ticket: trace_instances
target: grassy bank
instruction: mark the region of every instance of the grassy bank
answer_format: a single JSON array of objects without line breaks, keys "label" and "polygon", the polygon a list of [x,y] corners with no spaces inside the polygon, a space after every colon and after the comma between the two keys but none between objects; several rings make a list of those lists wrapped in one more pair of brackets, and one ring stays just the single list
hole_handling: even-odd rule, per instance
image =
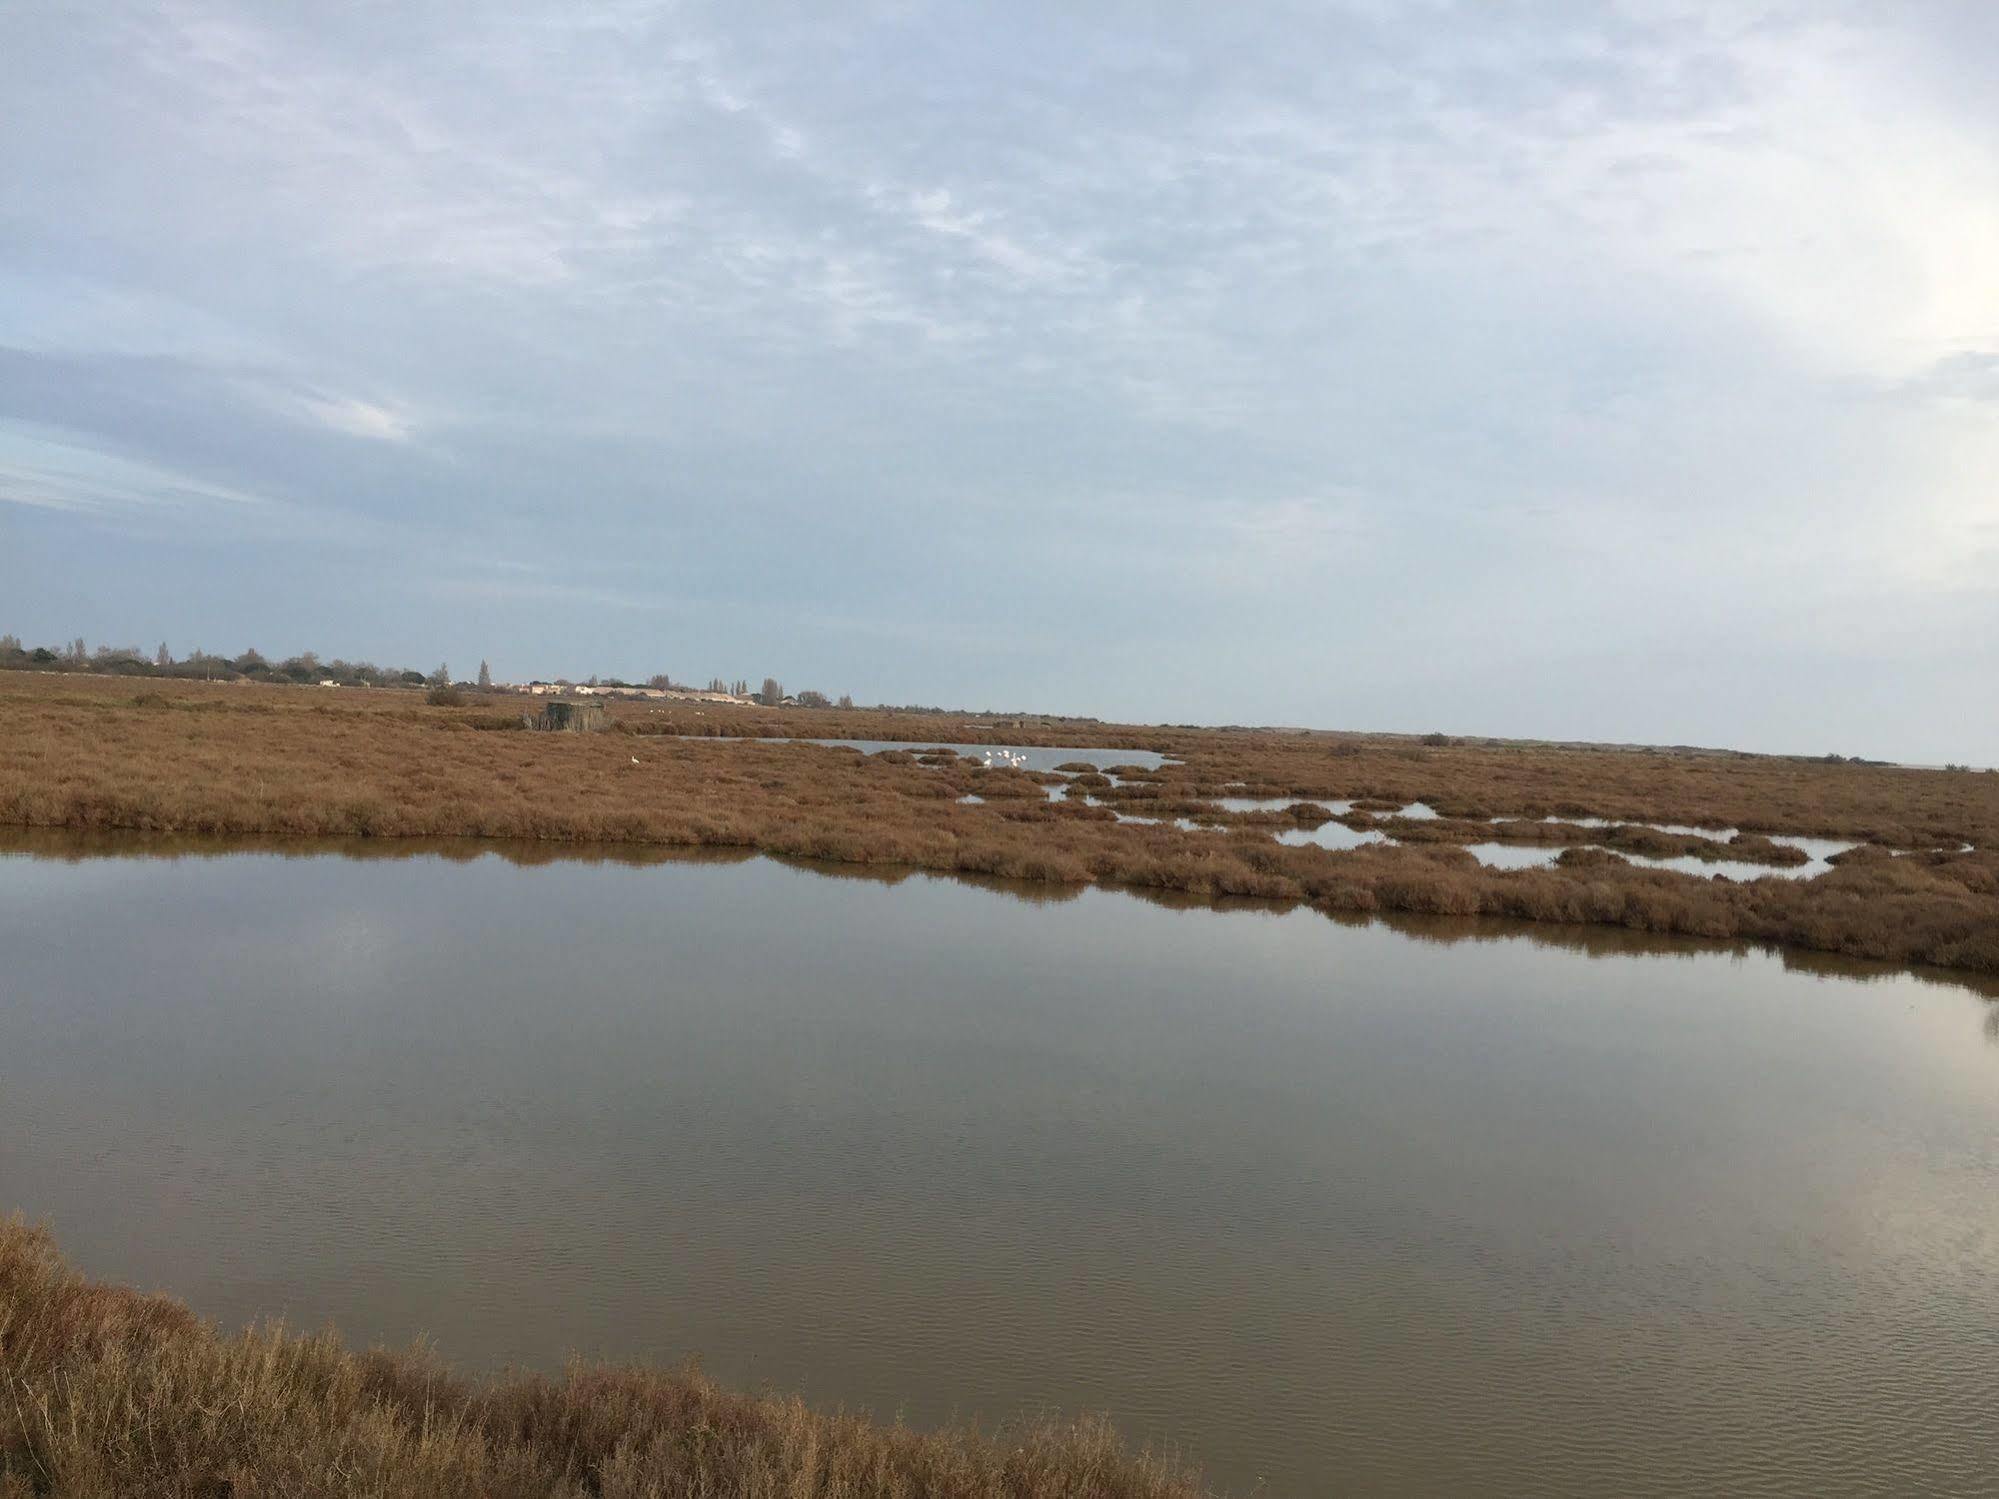
[{"label": "grassy bank", "polygon": [[[400,694],[104,681],[0,672],[0,824],[218,834],[392,838],[469,837],[717,848],[1077,885],[1091,882],[1305,902],[1331,912],[1400,912],[1607,924],[1637,931],[1770,942],[1857,957],[1999,974],[1999,776],[1698,753],[1665,753],[1071,724],[998,728],[922,715],[616,706],[613,733],[549,736],[518,731],[519,704],[497,700],[456,708],[426,706]],[[1196,814],[1218,832],[1116,821],[1111,808],[1068,793],[1051,802],[1040,776],[914,753],[874,757],[812,746],[728,741],[716,732],[909,739],[913,750],[942,741],[1023,739],[1167,751],[1177,762],[1097,790],[1121,811]],[[1813,834],[1869,841],[1814,880],[1720,881],[1628,863],[1619,854],[1675,852],[1777,865],[1795,854],[1768,844],[1763,833]],[[1269,834],[1286,816],[1219,810],[1219,795],[1354,800],[1343,820],[1425,840],[1342,851],[1279,844]],[[1554,868],[1502,871],[1484,867],[1461,846],[1481,839],[1557,841],[1601,844],[1568,850]],[[1581,826],[1581,817],[1697,826],[1701,835]],[[1443,815],[1426,825],[1384,813],[1418,799]],[[1492,821],[1555,817],[1559,828]]]},{"label": "grassy bank", "polygon": [[271,1326],[226,1336],[172,1299],[88,1282],[65,1264],[46,1233],[17,1221],[0,1221],[0,1495],[7,1499],[194,1499],[396,1495],[507,1499],[774,1496],[1041,1499],[1192,1499],[1198,1486],[1167,1464],[1126,1452],[1104,1424],[1042,1425],[986,1436],[965,1432],[925,1434],[812,1410],[795,1399],[725,1393],[695,1372],[577,1365],[560,1377],[516,1376],[483,1383],[458,1377],[425,1353],[349,1352],[330,1334],[299,1336]]}]

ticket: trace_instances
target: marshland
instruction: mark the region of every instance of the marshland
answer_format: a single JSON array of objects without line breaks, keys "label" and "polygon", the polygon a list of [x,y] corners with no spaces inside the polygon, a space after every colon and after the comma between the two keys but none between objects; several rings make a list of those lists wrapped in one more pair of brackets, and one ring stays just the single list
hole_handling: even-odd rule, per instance
[{"label": "marshland", "polygon": [[1999,137],[1991,2],[1191,5],[108,0],[0,12],[0,1499],[586,1499],[1264,1499],[1319,1495],[1999,1496],[1999,647]]},{"label": "marshland", "polygon": [[[1990,1472],[1980,1391],[1990,1381],[1999,1015],[1994,957],[1999,776],[1762,756],[910,713],[613,702],[602,733],[534,732],[520,698],[0,674],[0,1188],[23,1219],[0,1234],[0,1480],[22,1494],[411,1493],[1217,1494],[1969,1490]],[[1517,870],[1485,863],[1495,848],[1554,862]]]},{"label": "marshland", "polygon": [[[520,699],[498,694],[438,707],[406,692],[160,682],[0,672],[0,825],[181,833],[474,838],[744,849],[840,862],[984,874],[1069,887],[1093,883],[1298,902],[1332,913],[1402,912],[1594,923],[1659,933],[1766,942],[1879,960],[1999,974],[1999,774],[1767,756],[1239,730],[1198,730],[884,712],[612,703],[610,733],[554,736],[527,731]],[[991,753],[1012,744],[1089,752],[1017,766]],[[1489,850],[1546,849],[1533,868]],[[1324,827],[1350,848],[1310,841]]]}]

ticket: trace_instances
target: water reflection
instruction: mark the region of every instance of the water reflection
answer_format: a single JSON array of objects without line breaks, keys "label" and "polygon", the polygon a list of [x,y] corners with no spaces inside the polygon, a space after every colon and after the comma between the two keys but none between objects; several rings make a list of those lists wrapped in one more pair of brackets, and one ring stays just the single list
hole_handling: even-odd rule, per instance
[{"label": "water reflection", "polygon": [[1674,856],[1648,856],[1621,850],[1611,850],[1636,865],[1691,874],[1705,878],[1717,876],[1740,882],[1766,878],[1811,879],[1825,872],[1831,866],[1822,859],[1810,859],[1801,865],[1772,865],[1743,860],[1723,860],[1703,859],[1692,855]]},{"label": "water reflection", "polygon": [[1350,849],[1388,841],[1385,835],[1376,830],[1358,830],[1336,821],[1330,821],[1311,828],[1294,828],[1280,830],[1274,834],[1278,842],[1293,846],[1315,846],[1333,849]]},{"label": "water reflection", "polygon": [[[1650,856],[1615,847],[1608,851],[1637,866],[1684,873],[1703,878],[1718,876],[1741,882],[1765,878],[1812,879],[1832,868],[1831,857],[1859,846],[1849,841],[1770,834],[1771,842],[1800,848],[1810,856],[1804,864],[1772,865],[1747,860],[1705,859],[1694,855]],[[1488,867],[1508,869],[1552,868],[1570,845],[1486,843],[1465,844],[1465,848]],[[1676,831],[1662,826],[1661,831]]]},{"label": "water reflection", "polygon": [[0,826],[0,854],[63,862],[140,859],[203,860],[251,854],[290,860],[335,857],[350,860],[434,859],[464,864],[488,858],[523,867],[577,863],[633,866],[741,864],[761,856],[753,848],[462,837],[287,837],[265,834],[222,835]]},{"label": "water reflection", "polygon": [[1560,847],[1520,844],[1488,843],[1464,844],[1465,850],[1486,866],[1504,869],[1520,869],[1553,867],[1562,851]]},{"label": "water reflection", "polygon": [[1306,797],[1268,797],[1224,796],[1212,799],[1222,810],[1232,812],[1286,811],[1293,806],[1301,804],[1323,808],[1330,816],[1341,816],[1349,814],[1354,806],[1351,800],[1330,800]]},{"label": "water reflection", "polygon": [[[291,861],[327,858],[362,861],[438,860],[463,865],[487,859],[526,869],[574,864],[633,867],[741,865],[760,859],[829,879],[895,884],[910,879],[945,881],[1001,894],[1028,905],[1069,902],[1086,887],[898,865],[870,865],[762,853],[752,848],[465,838],[289,838],[272,835],[206,835],[0,826],[0,894],[34,885],[33,863],[86,864],[111,871],[136,861],[203,861],[251,854]],[[1911,977],[1999,999],[1999,977],[1922,965],[1900,965],[1740,940],[1722,941],[1633,931],[1611,926],[1484,918],[1327,912],[1317,918],[1357,927],[1379,925],[1430,941],[1524,941],[1578,953],[1665,955],[1766,952],[1794,971],[1857,979]],[[1101,887],[1171,909],[1289,912],[1296,902],[1203,894],[1110,882]],[[1359,835],[1363,842],[1389,841],[1375,833]]]},{"label": "water reflection", "polygon": [[1836,856],[1861,846],[1858,840],[1779,834],[1770,834],[1769,839],[1774,843],[1799,849],[1809,856],[1808,864],[1793,867],[1819,873],[1831,867],[1830,861]]},{"label": "water reflection", "polygon": [[1413,917],[1349,924],[1267,903],[1068,889],[1058,905],[991,900],[958,878],[701,854],[516,860],[453,840],[410,859],[357,839],[318,859],[289,844],[219,858],[184,840],[151,840],[152,858],[93,858],[0,857],[0,1193],[53,1225],[86,1270],[174,1288],[226,1322],[274,1312],[397,1343],[425,1330],[460,1360],[549,1366],[566,1350],[671,1360],[698,1349],[716,1375],[930,1421],[1041,1406],[1108,1410],[1131,1437],[1178,1440],[1229,1490],[1278,1493],[1975,1491],[1991,1475],[1985,1395],[1999,1369],[1986,1255],[1999,1221],[1999,1052],[1982,1044],[1989,1008],[1959,991],[1828,959],[1617,931]]},{"label": "water reflection", "polygon": [[756,744],[810,744],[825,747],[852,749],[864,754],[899,751],[918,755],[942,749],[975,759],[1004,751],[1013,766],[1030,771],[1051,772],[1064,763],[1085,763],[1101,772],[1112,766],[1133,766],[1152,771],[1170,762],[1168,757],[1156,751],[1094,747],[1056,747],[994,743],[965,743],[938,741],[893,741],[819,738],[799,739],[771,738],[737,738],[729,742]]},{"label": "water reflection", "polygon": [[[1615,819],[1596,816],[1551,814],[1538,820],[1544,823],[1553,824],[1558,823],[1595,829],[1605,829],[1622,826],[1640,827],[1672,835],[1709,838],[1725,842],[1736,836],[1739,830],[1733,827],[1704,827],[1695,825],[1652,822],[1639,819]],[[1497,822],[1521,821],[1525,819],[1500,818]]]}]

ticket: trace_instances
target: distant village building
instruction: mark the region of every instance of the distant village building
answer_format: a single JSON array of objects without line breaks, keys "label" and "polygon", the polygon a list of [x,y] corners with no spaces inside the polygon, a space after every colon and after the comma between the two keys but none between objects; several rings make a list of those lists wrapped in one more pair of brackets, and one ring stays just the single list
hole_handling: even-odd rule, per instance
[{"label": "distant village building", "polygon": [[533,696],[595,698],[737,704],[750,704],[751,698],[688,688],[661,688],[611,684],[599,685],[533,681],[512,689]]}]

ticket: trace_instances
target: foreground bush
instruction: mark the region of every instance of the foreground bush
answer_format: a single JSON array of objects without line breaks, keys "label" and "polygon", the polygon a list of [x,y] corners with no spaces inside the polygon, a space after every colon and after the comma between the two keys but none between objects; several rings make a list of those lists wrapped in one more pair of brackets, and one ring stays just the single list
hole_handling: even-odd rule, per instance
[{"label": "foreground bush", "polygon": [[798,1400],[724,1393],[696,1372],[573,1365],[563,1377],[517,1376],[483,1384],[454,1376],[425,1354],[350,1353],[329,1335],[299,1336],[271,1326],[227,1337],[172,1299],[87,1282],[64,1262],[44,1230],[0,1220],[0,1495],[7,1499],[151,1499],[410,1495],[498,1499],[780,1496],[1036,1499],[1188,1499],[1199,1490],[1164,1463],[1125,1453],[1105,1423],[1041,1424],[991,1438],[961,1431],[932,1435],[811,1410]]}]

